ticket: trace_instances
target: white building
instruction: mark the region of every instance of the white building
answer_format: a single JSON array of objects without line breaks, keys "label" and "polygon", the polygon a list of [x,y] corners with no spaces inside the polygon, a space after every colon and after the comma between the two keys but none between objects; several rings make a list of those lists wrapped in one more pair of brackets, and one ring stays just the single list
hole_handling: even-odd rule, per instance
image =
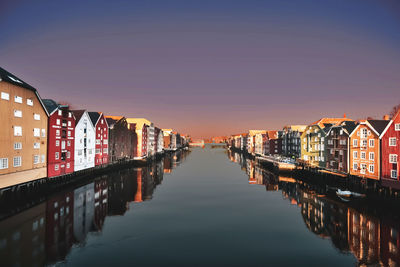
[{"label": "white building", "polygon": [[95,165],[95,144],[96,138],[95,129],[92,123],[87,111],[83,110],[77,110],[73,112],[76,118],[75,139],[74,162],[74,171],[77,171],[94,167]]}]

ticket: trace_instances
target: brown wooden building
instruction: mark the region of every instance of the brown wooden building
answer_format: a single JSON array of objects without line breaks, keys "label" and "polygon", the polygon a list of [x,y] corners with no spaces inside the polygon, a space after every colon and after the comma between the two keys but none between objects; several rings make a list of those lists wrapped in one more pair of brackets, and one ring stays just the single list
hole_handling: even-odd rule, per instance
[{"label": "brown wooden building", "polygon": [[48,176],[46,167],[48,114],[36,89],[0,67],[0,148],[0,187],[5,187],[37,179]]}]

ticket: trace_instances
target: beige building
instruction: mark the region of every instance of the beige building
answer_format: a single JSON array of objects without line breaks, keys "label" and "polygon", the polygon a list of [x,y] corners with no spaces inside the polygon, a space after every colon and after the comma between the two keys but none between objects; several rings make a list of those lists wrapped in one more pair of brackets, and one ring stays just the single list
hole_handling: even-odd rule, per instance
[{"label": "beige building", "polygon": [[46,163],[47,159],[47,137],[48,115],[46,110],[36,89],[0,67],[0,149],[0,188],[9,186],[41,178],[46,177],[47,173]]}]

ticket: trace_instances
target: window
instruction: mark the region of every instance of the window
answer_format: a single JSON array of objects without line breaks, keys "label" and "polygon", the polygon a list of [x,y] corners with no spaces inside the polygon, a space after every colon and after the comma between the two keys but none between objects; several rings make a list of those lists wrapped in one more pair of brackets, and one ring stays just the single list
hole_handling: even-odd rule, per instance
[{"label": "window", "polygon": [[341,139],[339,142],[340,145],[346,145],[346,139]]},{"label": "window", "polygon": [[103,118],[101,121],[101,124],[105,123],[104,122]]},{"label": "window", "polygon": [[[103,153],[108,153],[108,148],[104,148],[103,151]],[[277,152],[277,150],[274,151]]]},{"label": "window", "polygon": [[358,146],[358,139],[353,139],[353,146],[356,147]]},{"label": "window", "polygon": [[56,125],[60,125],[60,119],[56,119]]},{"label": "window", "polygon": [[35,150],[36,149],[40,149],[40,143],[39,142],[35,142],[33,146]]},{"label": "window", "polygon": [[41,133],[42,131],[42,137],[46,137],[46,130],[44,129],[42,129]]},{"label": "window", "polygon": [[40,137],[40,129],[38,128],[34,128],[34,137]]},{"label": "window", "polygon": [[98,139],[96,139],[96,143],[95,141],[96,145],[100,144],[100,140]]},{"label": "window", "polygon": [[34,155],[33,164],[37,164],[40,163],[40,159],[39,155]]},{"label": "window", "polygon": [[9,94],[4,92],[1,92],[1,99],[5,100],[9,100]]},{"label": "window", "polygon": [[21,103],[22,105],[22,97],[18,96],[16,96],[15,95],[14,100],[16,103]]},{"label": "window", "polygon": [[389,146],[396,146],[396,137],[390,137],[389,140]]},{"label": "window", "polygon": [[62,110],[58,110],[58,115],[61,116],[62,114]]},{"label": "window", "polygon": [[391,170],[391,178],[397,179],[397,170]]},{"label": "window", "polygon": [[374,152],[369,152],[369,160],[374,161]]},{"label": "window", "polygon": [[362,159],[366,159],[366,152],[362,151],[360,155],[361,160]]},{"label": "window", "polygon": [[67,146],[71,146],[71,142],[69,141],[67,141]]},{"label": "window", "polygon": [[14,148],[15,150],[19,150],[22,149],[22,143],[20,142],[15,142],[14,144]]},{"label": "window", "polygon": [[396,123],[398,124],[395,124],[395,131],[400,131],[400,123]]},{"label": "window", "polygon": [[33,100],[31,99],[27,99],[27,105],[32,106],[33,106]]},{"label": "window", "polygon": [[364,174],[367,168],[367,164],[360,164],[360,169],[361,171],[360,172]]},{"label": "window", "polygon": [[340,150],[339,153],[339,155],[343,155],[343,150]]},{"label": "window", "polygon": [[367,140],[365,139],[363,140],[361,140],[361,147],[365,147],[366,149],[367,145]]},{"label": "window", "polygon": [[70,118],[72,117],[72,113],[70,111],[68,114],[69,119]]},{"label": "window", "polygon": [[20,110],[14,110],[14,117],[18,117],[21,118],[22,116],[22,111]]},{"label": "window", "polygon": [[66,168],[70,168],[70,163],[67,163],[66,166]]},{"label": "window", "polygon": [[95,154],[100,154],[100,149],[96,149],[95,152]]},{"label": "window", "polygon": [[391,163],[396,164],[397,162],[397,154],[390,154],[389,157],[389,163]]},{"label": "window", "polygon": [[67,158],[70,158],[70,151],[67,151]]},{"label": "window", "polygon": [[71,121],[68,121],[68,127],[71,127]]},{"label": "window", "polygon": [[365,128],[362,129],[361,138],[367,138],[367,136],[368,130]]},{"label": "window", "polygon": [[103,144],[108,144],[108,140],[106,139],[104,139],[103,142]]},{"label": "window", "polygon": [[34,114],[34,120],[36,120],[40,121],[40,114]]},{"label": "window", "polygon": [[55,171],[59,170],[59,166],[60,165],[56,164],[54,166]]},{"label": "window", "polygon": [[68,131],[68,137],[72,136],[71,135],[71,131]]},{"label": "window", "polygon": [[372,139],[369,139],[369,147],[374,147],[374,141],[376,140]]},{"label": "window", "polygon": [[7,169],[8,167],[8,158],[0,158],[0,169]]},{"label": "window", "polygon": [[55,152],[55,159],[57,159],[58,161],[59,157],[59,152]]},{"label": "window", "polygon": [[374,173],[374,166],[375,165],[371,164],[369,166],[369,171],[370,173]]},{"label": "window", "polygon": [[56,140],[55,145],[56,146],[58,147],[60,145],[60,141],[58,140]]},{"label": "window", "polygon": [[22,136],[22,127],[20,126],[14,126],[14,136]]},{"label": "window", "polygon": [[45,156],[43,153],[41,156],[41,163],[45,163]]},{"label": "window", "polygon": [[358,158],[358,151],[353,151],[353,158],[356,159]]},{"label": "window", "polygon": [[18,157],[14,157],[13,160],[13,166],[16,167],[20,167],[22,164],[22,157],[20,156],[16,156]]}]

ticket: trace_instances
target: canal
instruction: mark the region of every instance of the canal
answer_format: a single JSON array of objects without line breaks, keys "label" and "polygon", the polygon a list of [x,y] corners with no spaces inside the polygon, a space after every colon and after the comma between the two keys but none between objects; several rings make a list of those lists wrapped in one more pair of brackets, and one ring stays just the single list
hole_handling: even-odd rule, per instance
[{"label": "canal", "polygon": [[174,154],[146,167],[126,169],[69,186],[65,189],[24,196],[2,198],[0,220],[0,252],[1,266],[37,266],[57,264],[63,266],[206,266],[274,266],[293,265],[316,266],[351,266],[357,264],[376,264],[389,265],[400,264],[399,230],[400,222],[393,212],[363,207],[363,203],[346,202],[324,193],[324,189],[295,178],[275,174],[258,166],[255,162],[239,154],[228,152],[223,147],[208,145],[204,148],[196,148]]}]

